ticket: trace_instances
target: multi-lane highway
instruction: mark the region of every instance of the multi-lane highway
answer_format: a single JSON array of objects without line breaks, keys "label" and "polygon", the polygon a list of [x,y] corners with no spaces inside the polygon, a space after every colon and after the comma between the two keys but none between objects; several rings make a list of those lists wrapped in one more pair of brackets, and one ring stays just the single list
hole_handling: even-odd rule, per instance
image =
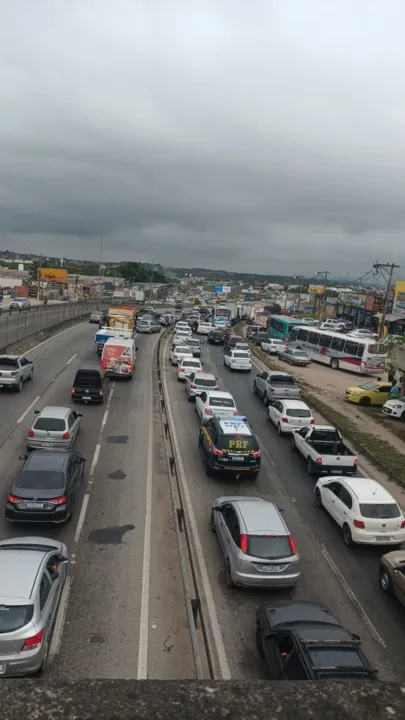
[{"label": "multi-lane highway", "polygon": [[[193,665],[174,526],[153,367],[158,336],[137,336],[138,362],[133,382],[112,382],[106,403],[99,407],[81,407],[83,419],[76,447],[87,459],[85,480],[72,521],[64,527],[48,528],[17,527],[6,523],[0,514],[1,537],[36,533],[57,537],[67,544],[71,553],[70,569],[52,641],[48,676],[66,679],[91,678],[193,678]],[[256,494],[276,501],[283,510],[301,555],[303,571],[296,598],[324,601],[348,628],[360,634],[365,652],[383,679],[402,680],[405,637],[402,606],[380,592],[378,581],[378,550],[366,548],[347,549],[335,524],[313,504],[313,483],[300,459],[291,453],[289,440],[281,439],[266,419],[263,403],[252,393],[253,376],[234,374],[223,368],[222,348],[203,349],[204,369],[215,372],[222,387],[233,393],[240,411],[247,415],[263,446],[262,467],[257,481],[233,481],[206,477],[197,448],[198,422],[193,403],[187,402],[182,384],[167,360],[166,338],[162,337],[162,377],[170,399],[170,415],[173,421],[195,526],[189,529],[197,533],[204,586],[202,596],[211,600],[205,616],[216,626],[214,636],[224,676],[239,678],[266,678],[266,671],[257,654],[254,642],[255,607],[267,597],[285,598],[286,594],[227,588],[223,560],[208,524],[213,497],[223,494]],[[25,440],[34,410],[48,404],[70,405],[70,388],[76,369],[97,360],[93,347],[94,328],[85,322],[66,331],[34,349],[29,355],[35,361],[35,377],[20,394],[1,393],[0,466],[4,502],[8,486],[21,465],[19,455],[25,452]]]}]

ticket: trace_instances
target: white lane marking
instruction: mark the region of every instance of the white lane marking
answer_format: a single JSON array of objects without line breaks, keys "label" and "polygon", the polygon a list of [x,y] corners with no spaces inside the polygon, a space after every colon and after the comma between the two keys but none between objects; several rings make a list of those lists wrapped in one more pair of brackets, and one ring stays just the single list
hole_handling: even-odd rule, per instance
[{"label": "white lane marking", "polygon": [[101,425],[101,431],[103,432],[105,426],[108,418],[109,411],[107,408],[103,416],[103,419]]},{"label": "white lane marking", "polygon": [[79,518],[74,537],[73,541],[74,545],[79,541],[84,523],[87,511],[89,501],[90,497],[90,493],[86,492],[83,497],[82,505],[81,508]]},{"label": "white lane marking", "polygon": [[317,541],[317,543],[326,560],[342,586],[355,609],[363,621],[370,631],[374,639],[384,648],[386,648],[386,644],[379,634],[377,630],[368,616],[363,607],[350,587],[341,572],[325,547],[325,546]]},{"label": "white lane marking", "polygon": [[66,365],[68,365],[77,357],[78,353],[75,353],[66,363]]},{"label": "white lane marking", "polygon": [[101,448],[101,443],[97,443],[94,453],[92,462],[89,475],[91,479],[92,478],[98,461]]},{"label": "white lane marking", "polygon": [[40,395],[36,397],[24,412],[17,421],[17,424],[20,424],[24,419],[29,412],[36,403],[41,399],[41,395]]},{"label": "white lane marking", "polygon": [[151,369],[149,389],[150,394],[148,447],[146,489],[145,518],[144,543],[142,574],[141,608],[140,619],[139,642],[137,676],[137,680],[142,680],[147,679],[148,657],[149,604],[150,584],[151,546],[152,495],[153,469],[153,394],[152,371]]},{"label": "white lane marking", "polygon": [[[231,676],[229,665],[227,659],[223,637],[220,627],[208,574],[207,568],[190,495],[188,487],[180,450],[173,416],[170,404],[166,378],[164,370],[162,371],[162,383],[166,400],[166,412],[170,424],[172,435],[172,439],[176,454],[178,465],[179,480],[181,485],[182,494],[190,524],[191,536],[191,540],[194,545],[194,549],[198,564],[203,587],[203,592],[208,614],[212,637],[215,644],[221,675],[221,679],[230,680]],[[164,357],[166,356],[167,348],[170,338],[168,338],[164,350]]]},{"label": "white lane marking", "polygon": [[51,641],[48,658],[48,664],[50,664],[55,656],[59,653],[62,640],[63,631],[72,584],[72,578],[68,573],[62,593]]}]

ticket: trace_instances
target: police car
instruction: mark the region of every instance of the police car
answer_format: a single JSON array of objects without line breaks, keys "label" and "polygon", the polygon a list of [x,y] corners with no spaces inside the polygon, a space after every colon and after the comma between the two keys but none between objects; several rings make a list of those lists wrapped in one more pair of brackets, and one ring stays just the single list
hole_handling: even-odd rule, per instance
[{"label": "police car", "polygon": [[256,436],[252,432],[245,416],[236,416],[230,419],[221,419],[215,416],[201,423],[199,434],[199,448],[205,464],[207,476],[211,477],[215,473],[232,473],[238,476],[243,474],[256,479],[260,468],[261,454]]}]

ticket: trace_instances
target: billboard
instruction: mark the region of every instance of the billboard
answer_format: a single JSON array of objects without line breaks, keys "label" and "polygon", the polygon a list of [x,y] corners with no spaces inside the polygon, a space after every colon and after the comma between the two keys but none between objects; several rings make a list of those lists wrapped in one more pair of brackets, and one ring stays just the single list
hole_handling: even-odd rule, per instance
[{"label": "billboard", "polygon": [[222,289],[222,293],[227,294],[231,293],[232,290],[231,286],[223,286]]},{"label": "billboard", "polygon": [[310,294],[321,295],[324,293],[325,287],[324,285],[318,285],[310,284],[308,288],[309,295]]},{"label": "billboard", "polygon": [[364,307],[366,300],[366,295],[353,292],[341,292],[339,295],[339,302],[350,305],[355,305],[360,307]]},{"label": "billboard", "polygon": [[223,291],[223,286],[221,285],[215,285],[213,288],[213,292],[221,294]]},{"label": "billboard", "polygon": [[51,282],[63,283],[68,284],[68,274],[66,269],[58,268],[38,268],[38,274],[39,280]]},{"label": "billboard", "polygon": [[405,312],[405,281],[397,281],[395,285],[394,291],[393,312],[404,314]]}]

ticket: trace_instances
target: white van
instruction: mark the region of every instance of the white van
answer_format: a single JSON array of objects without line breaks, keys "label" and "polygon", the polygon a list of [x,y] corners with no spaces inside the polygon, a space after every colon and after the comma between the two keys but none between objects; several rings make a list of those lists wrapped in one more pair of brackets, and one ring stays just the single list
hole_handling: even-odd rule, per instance
[{"label": "white van", "polygon": [[135,367],[137,347],[134,340],[123,337],[109,337],[105,343],[103,349],[100,365],[106,376],[115,377],[125,377],[131,380]]}]

